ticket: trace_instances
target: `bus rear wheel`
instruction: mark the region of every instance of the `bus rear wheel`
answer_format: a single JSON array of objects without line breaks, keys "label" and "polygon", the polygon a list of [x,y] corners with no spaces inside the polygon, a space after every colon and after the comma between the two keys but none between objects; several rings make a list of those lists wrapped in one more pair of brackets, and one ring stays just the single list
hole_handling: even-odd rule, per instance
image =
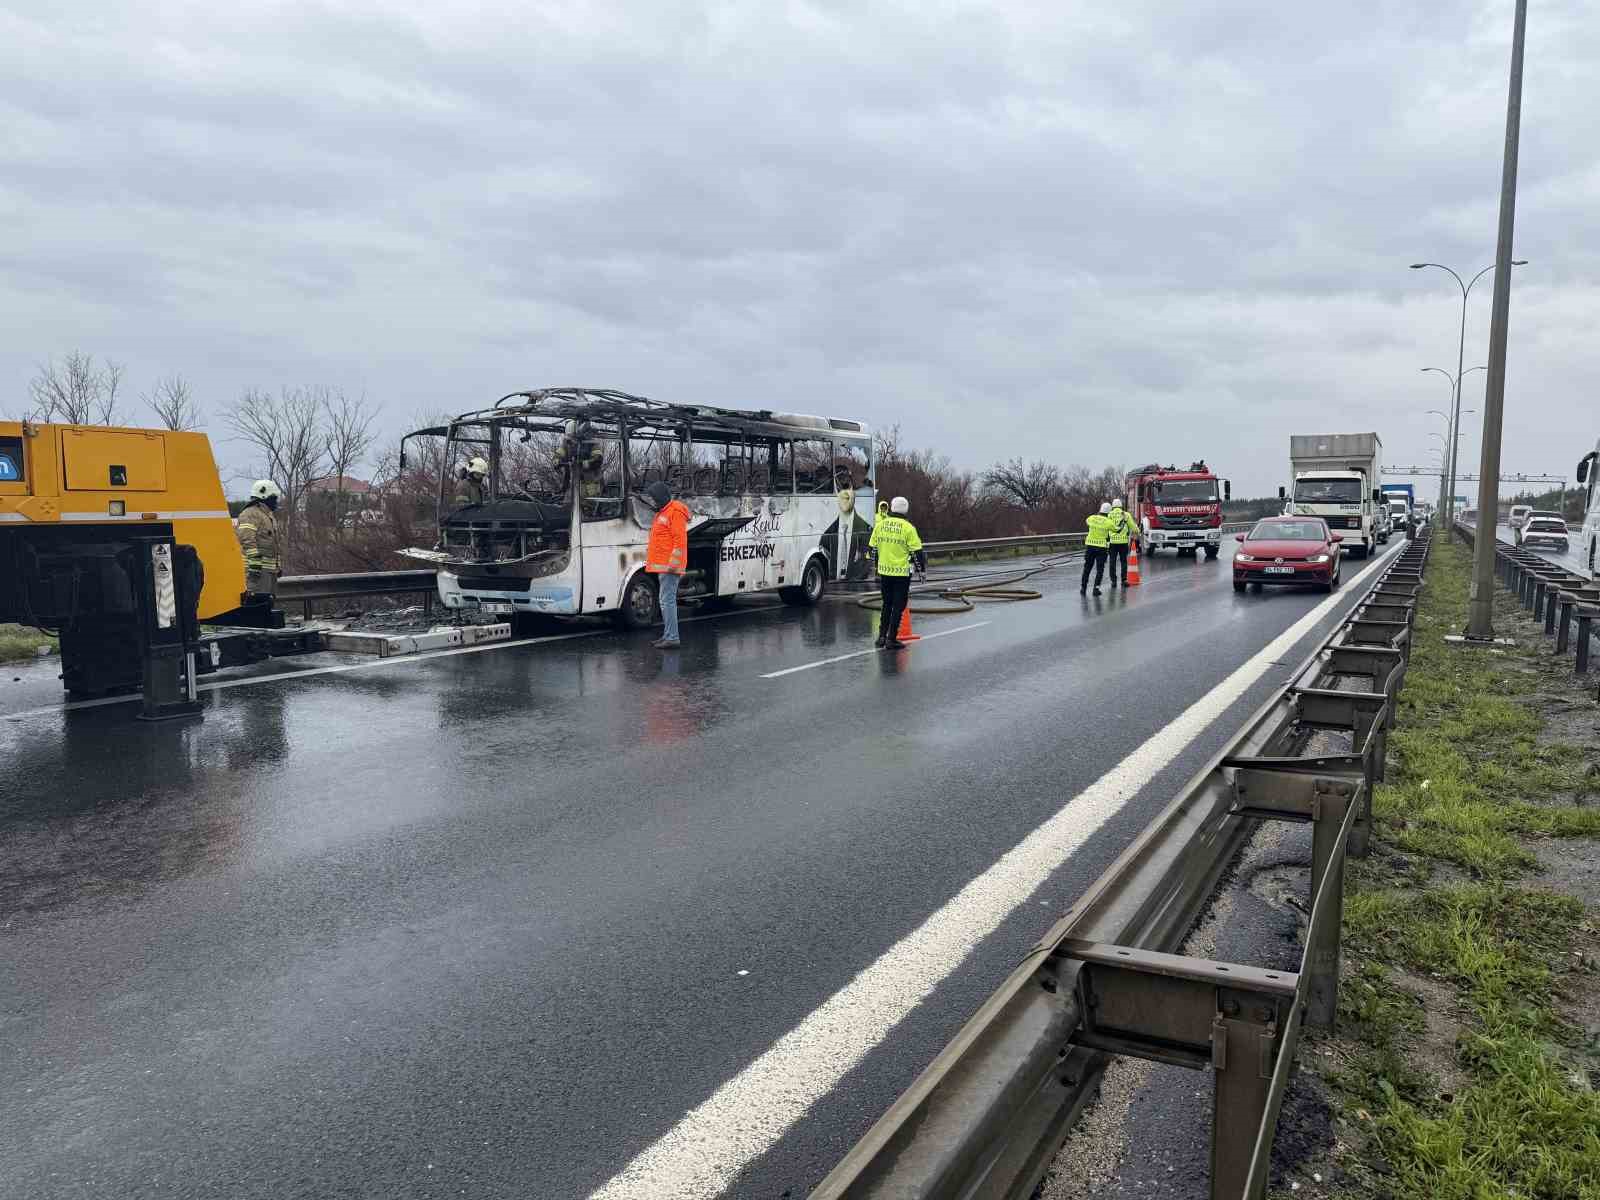
[{"label": "bus rear wheel", "polygon": [[658,615],[658,598],[657,583],[651,574],[641,570],[636,573],[628,583],[617,614],[617,619],[624,629],[640,630],[649,628],[656,624]]},{"label": "bus rear wheel", "polygon": [[806,563],[799,586],[779,588],[779,595],[784,603],[795,606],[814,606],[819,602],[823,593],[826,580],[823,559],[815,556]]}]

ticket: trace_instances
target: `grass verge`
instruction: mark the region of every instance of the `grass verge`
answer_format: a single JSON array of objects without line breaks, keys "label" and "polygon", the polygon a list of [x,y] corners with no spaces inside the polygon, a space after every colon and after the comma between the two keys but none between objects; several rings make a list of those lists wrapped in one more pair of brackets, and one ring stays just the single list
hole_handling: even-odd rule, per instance
[{"label": "grass verge", "polygon": [[[1442,638],[1464,626],[1470,555],[1457,543],[1440,538],[1431,555],[1396,731],[1391,735],[1388,780],[1374,795],[1374,855],[1351,864],[1345,915],[1346,974],[1341,987],[1340,1030],[1309,1055],[1340,1103],[1339,1142],[1328,1176],[1341,1195],[1419,1200],[1600,1200],[1600,1029],[1586,1027],[1585,1012],[1593,1015],[1600,875],[1555,889],[1537,879],[1540,840],[1600,836],[1600,736],[1587,721],[1588,737],[1555,738],[1540,710],[1549,703],[1548,645],[1507,605],[1506,626],[1521,626],[1518,648],[1503,652],[1457,649]],[[1572,682],[1572,699],[1592,708],[1593,701]]]},{"label": "grass verge", "polygon": [[0,662],[23,660],[37,657],[40,647],[48,647],[53,651],[58,648],[56,640],[28,627],[0,623]]}]

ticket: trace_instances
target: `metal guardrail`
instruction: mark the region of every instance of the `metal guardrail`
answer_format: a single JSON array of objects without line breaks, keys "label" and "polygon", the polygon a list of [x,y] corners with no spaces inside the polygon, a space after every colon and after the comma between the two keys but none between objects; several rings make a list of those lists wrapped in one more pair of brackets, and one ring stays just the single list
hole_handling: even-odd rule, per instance
[{"label": "metal guardrail", "polygon": [[[313,603],[320,600],[346,599],[390,595],[423,595],[425,608],[431,613],[433,597],[436,593],[436,571],[427,569],[402,570],[316,575],[281,576],[277,582],[277,601],[303,604],[306,617],[311,617]],[[1083,532],[1058,532],[1014,537],[928,542],[924,547],[930,558],[953,558],[968,554],[977,557],[985,551],[1022,550],[1032,547],[1080,548],[1084,538]],[[1254,522],[1224,524],[1221,528],[1224,534],[1248,530]]]},{"label": "metal guardrail", "polygon": [[[1085,535],[1082,531],[1049,533],[997,538],[987,538],[930,542],[924,543],[924,549],[930,558],[952,558],[967,554],[976,557],[986,551],[1007,550],[1023,550],[1034,547],[1063,547],[1068,549],[1081,548]],[[1243,532],[1254,526],[1253,522],[1227,523],[1220,527],[1223,534]]]},{"label": "metal guardrail", "polygon": [[[1095,1088],[1111,1053],[1213,1070],[1211,1195],[1218,1200],[1260,1200],[1267,1181],[1275,1128],[1302,1024],[1331,1027],[1337,1006],[1345,854],[1366,854],[1373,786],[1383,778],[1387,736],[1409,655],[1417,594],[1430,543],[1426,537],[1401,551],[1336,632],[1296,672],[1292,683],[1259,710],[1227,749],[1210,761],[1045,936],[930,1065],[812,1193],[812,1200],[914,1197],[924,1200],[1024,1200],[1031,1195]],[[1176,954],[1228,865],[1263,818],[1313,824],[1311,913],[1300,971],[1288,973]]]},{"label": "metal guardrail", "polygon": [[436,571],[427,569],[402,570],[318,575],[282,576],[277,581],[276,599],[281,603],[292,602],[303,604],[304,616],[310,618],[314,601],[397,595],[422,595],[425,611],[431,613],[437,586]]},{"label": "metal guardrail", "polygon": [[[1562,656],[1573,650],[1575,673],[1582,675],[1589,673],[1594,622],[1600,619],[1600,582],[1495,537],[1496,575],[1498,582],[1517,597],[1522,607],[1542,623],[1544,633],[1555,638],[1554,654]],[[1463,520],[1455,523],[1456,534],[1469,544],[1475,544],[1476,528]]]}]

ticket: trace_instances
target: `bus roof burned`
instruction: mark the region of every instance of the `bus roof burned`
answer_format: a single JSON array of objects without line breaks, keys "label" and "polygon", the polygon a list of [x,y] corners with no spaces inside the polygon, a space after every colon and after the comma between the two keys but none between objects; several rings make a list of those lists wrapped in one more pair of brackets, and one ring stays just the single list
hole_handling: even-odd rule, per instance
[{"label": "bus roof burned", "polygon": [[443,449],[428,452],[428,471],[438,471],[438,541],[432,549],[401,552],[438,563],[543,564],[549,571],[561,571],[579,544],[621,546],[650,525],[654,511],[641,497],[652,483],[663,482],[689,505],[697,523],[728,536],[754,522],[757,508],[779,514],[792,497],[826,495],[833,505],[845,491],[871,483],[872,433],[861,421],[752,409],[667,403],[616,390],[560,387],[507,393],[490,406],[462,413],[442,424],[413,431],[405,438],[440,438]]},{"label": "bus roof burned", "polygon": [[770,410],[745,410],[706,405],[671,404],[615,390],[565,387],[513,392],[501,397],[492,408],[462,414],[455,419],[455,424],[530,420],[609,419],[634,425],[687,425],[704,431],[717,430],[768,436],[823,435],[849,441],[869,441],[870,433],[863,423],[851,420],[774,412]]}]

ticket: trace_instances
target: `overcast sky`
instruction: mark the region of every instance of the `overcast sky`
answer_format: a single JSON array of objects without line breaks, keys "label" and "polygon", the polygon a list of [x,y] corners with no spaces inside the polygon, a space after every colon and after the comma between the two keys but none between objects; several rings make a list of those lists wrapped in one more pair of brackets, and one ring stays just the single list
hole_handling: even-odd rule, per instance
[{"label": "overcast sky", "polygon": [[[38,361],[76,348],[125,361],[132,393],[172,370],[189,376],[209,412],[247,387],[322,382],[379,400],[395,433],[417,412],[469,409],[516,388],[583,383],[690,401],[858,416],[973,468],[1016,453],[1097,467],[1204,456],[1248,496],[1284,481],[1289,433],[1378,429],[1390,463],[1424,460],[1450,384],[1420,367],[1454,367],[1461,302],[1448,275],[1405,269],[1424,258],[1471,272],[1493,261],[1512,0],[1306,5],[1264,0],[989,3],[531,3],[195,4],[9,0],[0,13],[0,409],[18,411]],[[1600,13],[1583,0],[1534,0],[1529,25],[1518,224],[1507,399],[1506,468],[1564,472],[1595,441],[1600,263]],[[1486,361],[1491,280],[1484,278],[1469,308],[1467,366]],[[1479,418],[1465,418],[1462,462],[1477,463]],[[1483,372],[1467,376],[1465,407],[1481,408]]]}]

